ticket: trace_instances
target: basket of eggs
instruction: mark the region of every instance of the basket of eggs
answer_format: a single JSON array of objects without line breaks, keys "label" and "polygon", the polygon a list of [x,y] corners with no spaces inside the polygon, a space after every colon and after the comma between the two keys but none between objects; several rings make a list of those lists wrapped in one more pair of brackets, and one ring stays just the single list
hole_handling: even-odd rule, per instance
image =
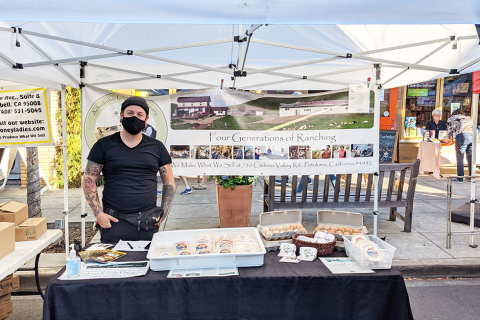
[{"label": "basket of eggs", "polygon": [[[333,251],[335,247],[336,243],[336,238],[331,235],[332,234],[325,233],[326,237],[324,238],[316,238],[314,234],[303,234],[305,235],[297,234],[293,235],[292,239],[297,248],[297,255],[300,247],[311,247],[317,249],[317,256],[323,256],[330,255]],[[313,240],[307,240],[306,238],[309,238]]]}]

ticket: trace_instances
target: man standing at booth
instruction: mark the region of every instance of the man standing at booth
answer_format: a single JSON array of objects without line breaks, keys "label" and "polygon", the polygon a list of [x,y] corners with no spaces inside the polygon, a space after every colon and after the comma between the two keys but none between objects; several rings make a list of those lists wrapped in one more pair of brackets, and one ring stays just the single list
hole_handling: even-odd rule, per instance
[{"label": "man standing at booth", "polygon": [[[472,175],[472,143],[473,123],[470,117],[465,116],[464,112],[458,109],[452,112],[452,116],[447,120],[448,126],[448,135],[449,139],[455,140],[455,146],[457,166],[457,176],[462,177],[464,176],[464,156],[466,152],[469,175]],[[454,182],[463,183],[463,178],[458,178],[453,180]]]},{"label": "man standing at booth", "polygon": [[[98,140],[93,146],[89,154],[83,181],[83,188],[86,199],[92,210],[101,231],[101,243],[115,243],[121,240],[151,240],[153,234],[157,232],[160,224],[168,214],[174,195],[174,179],[170,155],[162,142],[142,134],[142,130],[146,128],[149,115],[149,108],[145,99],[138,97],[130,97],[123,102],[121,106],[120,120],[123,126],[122,131]],[[100,203],[96,185],[100,172],[103,172],[105,183],[103,193],[103,208]],[[157,195],[157,172],[160,172],[163,185],[161,207],[156,207]]]}]

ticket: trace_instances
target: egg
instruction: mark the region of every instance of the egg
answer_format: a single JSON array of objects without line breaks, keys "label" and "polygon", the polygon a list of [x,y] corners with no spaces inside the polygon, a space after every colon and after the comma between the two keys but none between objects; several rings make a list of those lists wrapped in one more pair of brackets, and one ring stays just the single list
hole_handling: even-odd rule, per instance
[{"label": "egg", "polygon": [[290,227],[291,229],[295,229],[297,226],[295,224],[291,224]]},{"label": "egg", "polygon": [[276,227],[273,227],[273,226],[268,229],[271,231],[272,231],[276,229]]},{"label": "egg", "polygon": [[280,232],[276,229],[274,229],[270,231],[274,234],[277,233],[278,233]]},{"label": "egg", "polygon": [[339,227],[339,229],[338,230],[343,232],[341,233],[345,232],[345,228],[343,227]]},{"label": "egg", "polygon": [[299,229],[297,228],[293,229],[294,232],[297,233]]},{"label": "egg", "polygon": [[328,231],[331,233],[335,233],[336,231],[337,230],[332,228]]},{"label": "egg", "polygon": [[262,231],[265,235],[269,230],[269,228],[268,227],[264,227],[263,229],[262,227]]},{"label": "egg", "polygon": [[296,225],[297,229],[299,229],[303,227],[303,225],[302,224],[298,224]]},{"label": "egg", "polygon": [[331,230],[332,229],[338,230],[338,227],[336,226],[331,226]]},{"label": "egg", "polygon": [[290,225],[284,225],[283,228],[286,229],[290,228]]},{"label": "egg", "polygon": [[353,230],[353,232],[354,234],[359,233],[360,233],[362,232],[358,229],[357,229]]},{"label": "egg", "polygon": [[354,229],[350,227],[349,227],[348,226],[345,230],[349,232],[350,232]]},{"label": "egg", "polygon": [[283,232],[284,229],[281,225],[279,228],[278,226],[278,230],[281,232]]},{"label": "egg", "polygon": [[285,231],[289,232],[294,231],[290,228],[289,228]]},{"label": "egg", "polygon": [[343,232],[339,230],[338,229],[337,234],[342,235],[343,233]]},{"label": "egg", "polygon": [[319,225],[317,226],[318,230],[322,230],[323,226],[324,225]]},{"label": "egg", "polygon": [[265,234],[265,235],[267,238],[271,238],[273,235],[272,231],[267,231]]},{"label": "egg", "polygon": [[332,228],[329,226],[324,226],[324,230],[328,231],[329,230]]},{"label": "egg", "polygon": [[307,233],[306,229],[302,227],[301,229],[300,229],[303,234],[306,234]]}]

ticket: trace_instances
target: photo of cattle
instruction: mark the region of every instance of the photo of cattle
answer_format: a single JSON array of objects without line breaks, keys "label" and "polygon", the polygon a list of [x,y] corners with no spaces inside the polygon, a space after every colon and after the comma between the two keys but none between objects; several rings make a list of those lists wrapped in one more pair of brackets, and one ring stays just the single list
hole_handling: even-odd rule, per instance
[{"label": "photo of cattle", "polygon": [[191,147],[191,158],[194,159],[210,159],[210,146],[206,145],[197,145]]},{"label": "photo of cattle", "polygon": [[232,159],[232,146],[226,145],[212,145],[211,148],[211,159]]},{"label": "photo of cattle", "polygon": [[311,153],[311,147],[309,146],[290,146],[289,149],[289,159],[311,159],[312,154]]},{"label": "photo of cattle", "polygon": [[369,113],[348,113],[348,91],[328,94],[285,95],[281,94],[274,95],[257,94],[253,93],[247,94],[225,89],[215,91],[203,90],[199,92],[191,91],[172,99],[171,108],[171,120],[170,125],[173,130],[279,130],[285,131],[292,130],[324,130],[372,128],[374,119],[373,109],[375,92],[371,91]]},{"label": "photo of cattle", "polygon": [[187,158],[188,160],[190,153],[190,146],[188,145],[171,145],[170,148],[170,156],[173,158]]}]

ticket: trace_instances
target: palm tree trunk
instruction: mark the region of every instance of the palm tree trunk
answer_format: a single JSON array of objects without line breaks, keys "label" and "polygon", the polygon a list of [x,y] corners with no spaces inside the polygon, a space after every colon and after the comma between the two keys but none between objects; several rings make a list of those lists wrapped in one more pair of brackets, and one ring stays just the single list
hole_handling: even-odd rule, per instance
[{"label": "palm tree trunk", "polygon": [[40,186],[40,181],[38,159],[38,151],[37,147],[27,147],[27,194],[28,214],[29,218],[32,217],[42,217],[41,207]]}]

